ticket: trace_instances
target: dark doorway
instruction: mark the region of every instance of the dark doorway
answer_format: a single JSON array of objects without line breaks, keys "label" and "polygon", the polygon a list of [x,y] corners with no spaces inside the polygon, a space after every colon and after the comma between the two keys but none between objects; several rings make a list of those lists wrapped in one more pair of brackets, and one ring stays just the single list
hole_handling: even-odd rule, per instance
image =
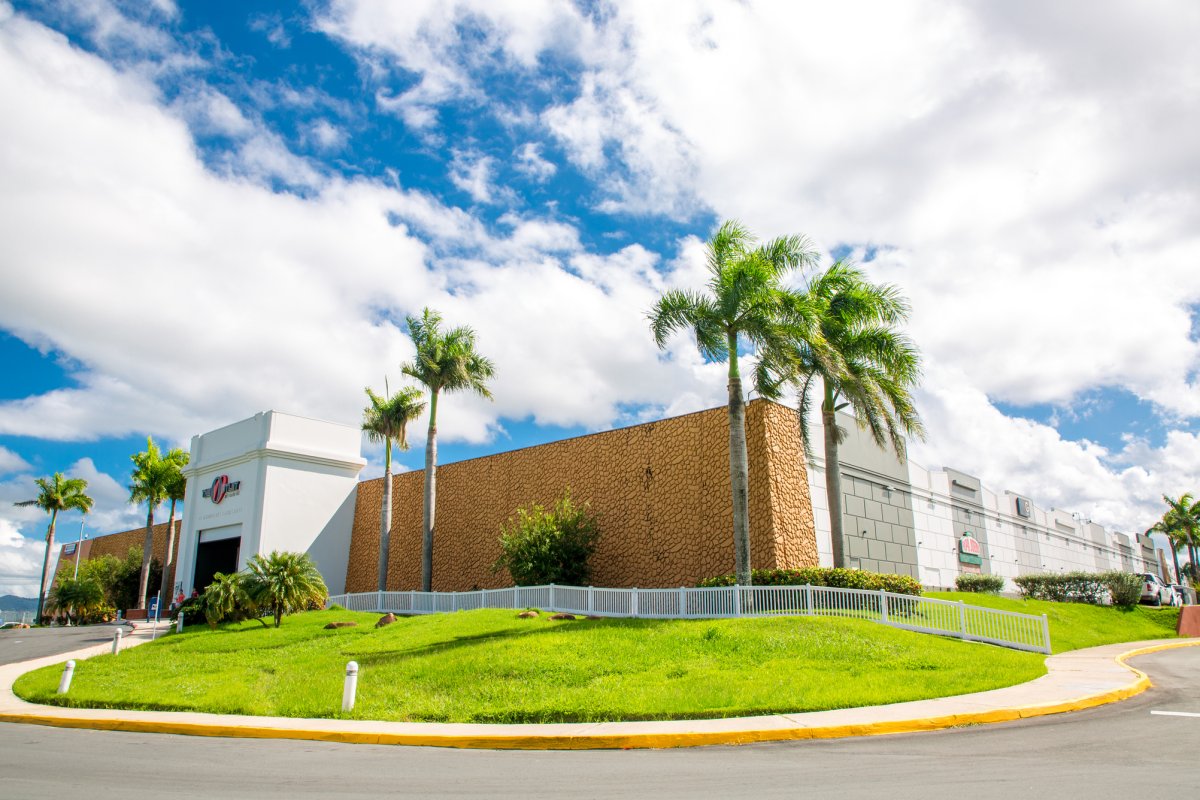
[{"label": "dark doorway", "polygon": [[237,572],[240,547],[240,536],[203,543],[198,544],[193,587],[202,593],[212,581],[214,576],[218,572],[227,574]]}]

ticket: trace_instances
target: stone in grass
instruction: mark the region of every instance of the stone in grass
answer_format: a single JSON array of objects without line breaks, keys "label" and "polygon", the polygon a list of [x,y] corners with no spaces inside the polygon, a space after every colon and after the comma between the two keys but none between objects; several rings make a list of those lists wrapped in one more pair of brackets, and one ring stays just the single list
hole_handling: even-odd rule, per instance
[{"label": "stone in grass", "polygon": [[567,613],[558,613],[550,616],[548,619],[551,620],[565,620],[574,621],[577,619],[575,615]]},{"label": "stone in grass", "polygon": [[375,626],[377,629],[393,623],[397,620],[396,615],[390,612],[383,616],[376,622]]},{"label": "stone in grass", "polygon": [[352,621],[344,621],[342,622],[331,622],[324,626],[325,629],[334,629],[350,627],[355,627],[359,623]]},{"label": "stone in grass", "polygon": [[535,618],[539,616],[538,612],[534,610],[528,610],[518,614],[518,618]]}]

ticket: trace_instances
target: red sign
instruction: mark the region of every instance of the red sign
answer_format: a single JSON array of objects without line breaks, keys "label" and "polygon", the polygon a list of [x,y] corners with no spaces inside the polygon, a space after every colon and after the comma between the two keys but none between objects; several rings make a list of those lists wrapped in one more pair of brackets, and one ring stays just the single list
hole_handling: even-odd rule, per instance
[{"label": "red sign", "polygon": [[227,475],[221,475],[215,478],[210,488],[202,490],[202,497],[211,499],[214,504],[219,504],[228,496],[232,496],[238,494],[240,489],[240,481],[231,481]]},{"label": "red sign", "polygon": [[961,552],[977,556],[981,555],[982,550],[979,541],[969,534],[964,534],[960,541],[960,548]]}]

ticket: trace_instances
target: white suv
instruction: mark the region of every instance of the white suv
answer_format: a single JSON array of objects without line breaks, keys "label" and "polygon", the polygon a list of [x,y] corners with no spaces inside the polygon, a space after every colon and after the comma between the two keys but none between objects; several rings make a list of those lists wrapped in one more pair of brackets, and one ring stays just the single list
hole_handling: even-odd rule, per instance
[{"label": "white suv", "polygon": [[1140,601],[1149,603],[1156,606],[1171,605],[1176,593],[1156,575],[1149,573],[1142,573],[1143,586]]}]

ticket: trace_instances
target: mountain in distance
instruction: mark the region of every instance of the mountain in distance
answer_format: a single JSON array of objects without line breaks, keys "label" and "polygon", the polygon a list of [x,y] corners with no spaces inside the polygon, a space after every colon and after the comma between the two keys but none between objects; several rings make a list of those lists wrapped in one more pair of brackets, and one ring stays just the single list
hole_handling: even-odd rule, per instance
[{"label": "mountain in distance", "polygon": [[0,597],[0,611],[26,611],[35,612],[37,609],[37,598],[26,598],[13,595],[4,595]]}]

